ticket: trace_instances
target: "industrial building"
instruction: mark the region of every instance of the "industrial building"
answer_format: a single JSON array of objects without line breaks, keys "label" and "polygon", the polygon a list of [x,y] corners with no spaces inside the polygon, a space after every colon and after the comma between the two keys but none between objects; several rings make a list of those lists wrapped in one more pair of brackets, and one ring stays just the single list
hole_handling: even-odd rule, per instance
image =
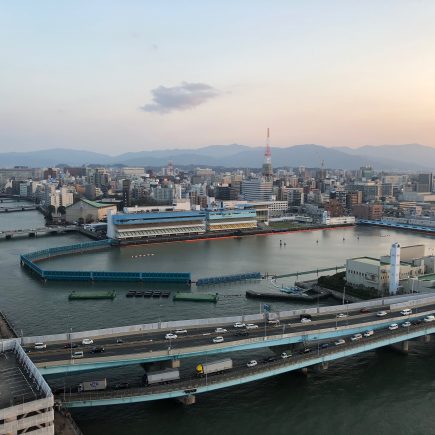
[{"label": "industrial building", "polygon": [[104,203],[97,202],[81,198],[77,203],[66,207],[65,221],[70,222],[78,222],[82,221],[86,223],[95,222],[101,221],[106,219],[109,211],[116,212],[117,208],[116,205]]},{"label": "industrial building", "polygon": [[435,256],[425,256],[425,245],[419,245],[402,247],[398,244],[394,243],[391,248],[390,255],[383,256],[378,259],[369,257],[363,257],[348,259],[346,262],[346,282],[357,287],[375,288],[378,292],[393,294],[397,293],[400,287],[406,285],[405,281],[429,273],[433,273],[435,265]]}]

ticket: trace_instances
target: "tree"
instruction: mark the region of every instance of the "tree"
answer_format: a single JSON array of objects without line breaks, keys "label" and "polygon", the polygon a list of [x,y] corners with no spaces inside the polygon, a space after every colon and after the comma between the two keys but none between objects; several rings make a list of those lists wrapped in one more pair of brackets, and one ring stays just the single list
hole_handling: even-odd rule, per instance
[{"label": "tree", "polygon": [[64,216],[66,214],[66,210],[65,206],[59,206],[58,211],[58,213]]}]

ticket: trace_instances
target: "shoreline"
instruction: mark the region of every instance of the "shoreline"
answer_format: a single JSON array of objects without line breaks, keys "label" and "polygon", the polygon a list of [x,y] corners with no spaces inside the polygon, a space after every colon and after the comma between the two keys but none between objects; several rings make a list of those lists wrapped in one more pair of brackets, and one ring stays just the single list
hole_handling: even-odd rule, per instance
[{"label": "shoreline", "polygon": [[113,246],[128,247],[132,247],[142,245],[146,245],[164,243],[172,243],[181,242],[194,243],[200,241],[231,239],[241,239],[250,236],[271,236],[299,232],[308,232],[324,230],[346,229],[355,227],[355,224],[344,224],[346,225],[322,226],[318,226],[307,228],[301,228],[277,230],[258,230],[247,232],[240,234],[229,233],[211,234],[205,234],[187,237],[172,237],[157,239],[122,241],[115,241]]}]

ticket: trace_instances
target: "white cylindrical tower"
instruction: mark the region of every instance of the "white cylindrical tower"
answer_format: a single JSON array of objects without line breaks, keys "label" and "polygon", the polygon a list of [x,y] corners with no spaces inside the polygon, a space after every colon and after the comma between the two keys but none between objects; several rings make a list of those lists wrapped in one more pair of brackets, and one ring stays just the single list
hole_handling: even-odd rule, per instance
[{"label": "white cylindrical tower", "polygon": [[389,284],[389,294],[396,294],[399,286],[400,272],[400,245],[396,242],[391,246],[390,255],[390,261]]}]

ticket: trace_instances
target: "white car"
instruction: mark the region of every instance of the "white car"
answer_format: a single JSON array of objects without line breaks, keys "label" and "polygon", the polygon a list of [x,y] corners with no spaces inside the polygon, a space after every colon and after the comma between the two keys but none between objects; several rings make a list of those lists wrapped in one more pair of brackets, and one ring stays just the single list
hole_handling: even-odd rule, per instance
[{"label": "white car", "polygon": [[429,315],[425,317],[424,318],[424,322],[431,322],[435,320],[435,316],[433,315]]},{"label": "white car", "polygon": [[215,332],[218,333],[226,333],[227,331],[227,329],[219,327],[215,329]]},{"label": "white car", "polygon": [[407,328],[411,326],[411,322],[409,321],[407,321],[401,324],[401,326],[405,328]]},{"label": "white car", "polygon": [[213,339],[213,343],[220,343],[224,342],[224,338],[222,336],[218,336],[214,338]]},{"label": "white car", "polygon": [[340,313],[335,317],[339,318],[343,318],[347,317],[347,314],[343,313]]},{"label": "white car", "polygon": [[340,339],[336,341],[333,343],[337,346],[345,344],[345,340],[344,339]]},{"label": "white car", "polygon": [[377,312],[376,316],[381,317],[386,316],[387,314],[387,312],[385,311],[381,311]]},{"label": "white car", "polygon": [[355,333],[352,337],[351,335],[351,341],[357,341],[361,339],[362,339],[362,334],[358,333],[356,335]]},{"label": "white car", "polygon": [[394,330],[398,329],[398,324],[396,323],[392,323],[394,324],[389,325],[388,329],[390,330]]},{"label": "white car", "polygon": [[40,350],[48,348],[46,347],[48,346],[44,343],[42,342],[39,342],[35,343],[34,347],[36,350]]},{"label": "white car", "polygon": [[187,334],[188,331],[185,329],[178,329],[173,332],[176,334]]},{"label": "white car", "polygon": [[236,328],[242,328],[246,326],[246,324],[241,322],[237,322],[233,325],[235,329]]},{"label": "white car", "polygon": [[365,331],[363,335],[365,336],[363,337],[369,337],[374,335],[374,331],[372,330],[368,330],[366,331]]},{"label": "white car", "polygon": [[90,345],[94,343],[94,341],[92,339],[86,338],[82,340],[82,344],[85,345]]},{"label": "white car", "polygon": [[257,364],[258,364],[256,360],[252,360],[247,363],[247,367],[251,368],[257,366]]},{"label": "white car", "polygon": [[165,339],[169,340],[173,339],[177,339],[177,335],[173,333],[168,333],[165,335]]},{"label": "white car", "polygon": [[300,322],[303,323],[308,323],[312,321],[310,318],[304,317],[302,318],[301,318]]},{"label": "white car", "polygon": [[250,323],[249,323],[247,324],[246,325],[246,329],[257,329],[258,327],[258,325]]},{"label": "white car", "polygon": [[282,360],[283,359],[286,359],[292,356],[292,355],[285,352],[284,351],[281,355]]}]

